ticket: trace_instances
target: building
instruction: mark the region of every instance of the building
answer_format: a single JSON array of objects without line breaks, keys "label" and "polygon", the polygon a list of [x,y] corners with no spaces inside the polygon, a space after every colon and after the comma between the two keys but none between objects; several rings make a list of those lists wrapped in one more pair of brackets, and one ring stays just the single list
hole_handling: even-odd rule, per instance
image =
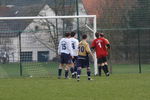
[{"label": "building", "polygon": [[[9,56],[8,55],[9,62],[17,62],[20,60],[20,56],[22,61],[48,61],[53,59],[57,54],[57,47],[58,39],[62,37],[63,35],[64,30],[62,29],[69,30],[76,30],[76,25],[71,22],[67,20],[65,20],[64,26],[68,28],[63,28],[63,20],[58,20],[57,22],[57,26],[53,27],[56,23],[56,19],[54,19],[50,21],[47,20],[49,24],[48,26],[44,24],[43,20],[14,20],[0,21],[0,30],[1,28],[0,35],[0,50],[1,54],[6,51]],[[57,3],[52,0],[48,0],[44,2],[41,0],[35,0],[33,5],[33,1],[28,1],[22,0],[22,2],[16,0],[16,2],[9,2],[11,3],[4,6],[4,5],[0,7],[1,13],[0,11],[0,16],[3,17],[7,16],[8,17],[29,16],[46,16],[67,15],[76,15],[74,2],[76,1],[74,0],[65,2],[65,6],[63,5],[58,5],[60,3]],[[85,11],[83,4],[82,6],[82,2],[80,2],[79,7],[79,14],[81,15],[85,15],[86,13],[86,9]],[[57,33],[57,37],[53,37],[54,39],[51,38]],[[56,3],[57,5],[53,5],[51,4]],[[56,31],[54,33],[53,29],[54,30]],[[43,30],[44,28],[44,31],[40,31]],[[20,52],[21,49],[21,54]]]}]

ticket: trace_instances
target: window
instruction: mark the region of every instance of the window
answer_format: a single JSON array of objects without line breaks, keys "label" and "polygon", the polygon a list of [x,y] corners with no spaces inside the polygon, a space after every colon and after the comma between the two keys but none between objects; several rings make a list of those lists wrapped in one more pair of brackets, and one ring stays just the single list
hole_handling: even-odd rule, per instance
[{"label": "window", "polygon": [[21,61],[24,62],[32,62],[32,52],[21,52]]},{"label": "window", "polygon": [[38,61],[41,62],[47,62],[49,59],[49,51],[38,51]]}]

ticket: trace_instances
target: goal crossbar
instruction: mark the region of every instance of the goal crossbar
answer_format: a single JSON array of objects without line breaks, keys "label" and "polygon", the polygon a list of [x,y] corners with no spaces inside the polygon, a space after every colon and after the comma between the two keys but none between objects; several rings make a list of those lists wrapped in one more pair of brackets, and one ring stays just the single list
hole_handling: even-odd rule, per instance
[{"label": "goal crossbar", "polygon": [[94,18],[95,20],[96,16],[97,15],[81,15],[79,16],[34,16],[20,17],[0,17],[0,20],[14,20],[27,19],[57,19],[64,18],[62,19],[73,18]]}]

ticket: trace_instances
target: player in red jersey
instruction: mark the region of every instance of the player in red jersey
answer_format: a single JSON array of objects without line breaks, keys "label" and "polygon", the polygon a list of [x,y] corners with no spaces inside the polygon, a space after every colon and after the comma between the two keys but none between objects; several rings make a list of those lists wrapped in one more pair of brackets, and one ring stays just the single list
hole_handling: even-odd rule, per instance
[{"label": "player in red jersey", "polygon": [[100,77],[101,75],[101,70],[102,68],[106,76],[109,76],[108,65],[107,61],[108,51],[110,49],[110,45],[109,41],[105,38],[104,39],[104,34],[102,33],[98,33],[98,31],[95,35],[96,37],[97,38],[93,40],[91,47],[96,53],[98,65],[98,73]]}]

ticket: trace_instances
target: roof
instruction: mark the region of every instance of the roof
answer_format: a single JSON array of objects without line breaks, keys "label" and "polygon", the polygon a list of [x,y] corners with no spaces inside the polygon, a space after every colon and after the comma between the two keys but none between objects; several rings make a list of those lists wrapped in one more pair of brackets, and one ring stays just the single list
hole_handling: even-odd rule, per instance
[{"label": "roof", "polygon": [[[61,1],[51,0],[7,0],[7,2],[5,2],[5,6],[0,6],[0,17],[10,17],[27,16],[37,16],[41,10],[42,8],[43,10],[44,5],[47,4],[54,9],[55,6],[53,5],[57,3],[57,6],[60,6],[59,3],[62,3],[62,0]],[[13,20],[9,21],[0,21],[0,38],[1,36],[5,37],[3,36],[9,37],[7,36],[13,37],[18,35],[19,31],[24,30],[28,25],[29,24],[33,21],[31,20]],[[66,1],[65,4],[66,5],[74,4],[75,2],[75,0],[66,0],[68,1],[64,0]]]},{"label": "roof", "polygon": [[[98,18],[100,16],[98,8],[99,8],[99,4],[101,4],[103,3],[102,0],[82,0],[82,2],[86,11],[87,14],[90,15],[96,15]],[[102,3],[100,3],[100,2],[101,2]],[[97,4],[98,4],[98,5],[97,6]]]},{"label": "roof", "polygon": [[105,13],[112,13],[112,15],[117,16],[113,13],[118,13],[116,12],[120,11],[119,14],[124,10],[130,10],[134,8],[135,7],[137,6],[135,5],[137,0],[121,0],[115,1],[111,0],[113,1],[105,0],[82,0],[84,6],[88,14],[92,14],[97,15],[98,18],[103,17],[105,15],[107,14]]},{"label": "roof", "polygon": [[[28,21],[24,20],[7,20],[3,21],[5,20],[0,20],[0,31],[1,29],[0,34],[0,36],[14,36],[18,35],[19,30],[24,30],[26,27],[32,20]],[[0,16],[5,17],[9,17],[24,16],[34,16],[38,14],[41,9],[41,7],[37,6],[40,8],[37,8],[36,4],[34,7],[28,6],[19,8],[18,6],[18,8],[16,7],[8,8],[10,7],[0,7]],[[35,7],[37,9],[32,9]],[[34,11],[34,13],[31,12]],[[28,10],[31,9],[33,10]]]},{"label": "roof", "polygon": [[[38,14],[44,5],[43,5],[40,3],[44,0],[14,0],[14,2],[11,1],[13,0],[8,0],[5,6],[4,5],[0,7],[0,17],[10,17],[27,16],[34,16],[38,15]],[[28,24],[30,24],[32,20],[27,20],[29,21],[25,20],[0,20],[0,37],[11,37],[18,36],[18,35],[20,31],[25,29],[26,28]],[[36,4],[30,1],[37,1]]]}]

